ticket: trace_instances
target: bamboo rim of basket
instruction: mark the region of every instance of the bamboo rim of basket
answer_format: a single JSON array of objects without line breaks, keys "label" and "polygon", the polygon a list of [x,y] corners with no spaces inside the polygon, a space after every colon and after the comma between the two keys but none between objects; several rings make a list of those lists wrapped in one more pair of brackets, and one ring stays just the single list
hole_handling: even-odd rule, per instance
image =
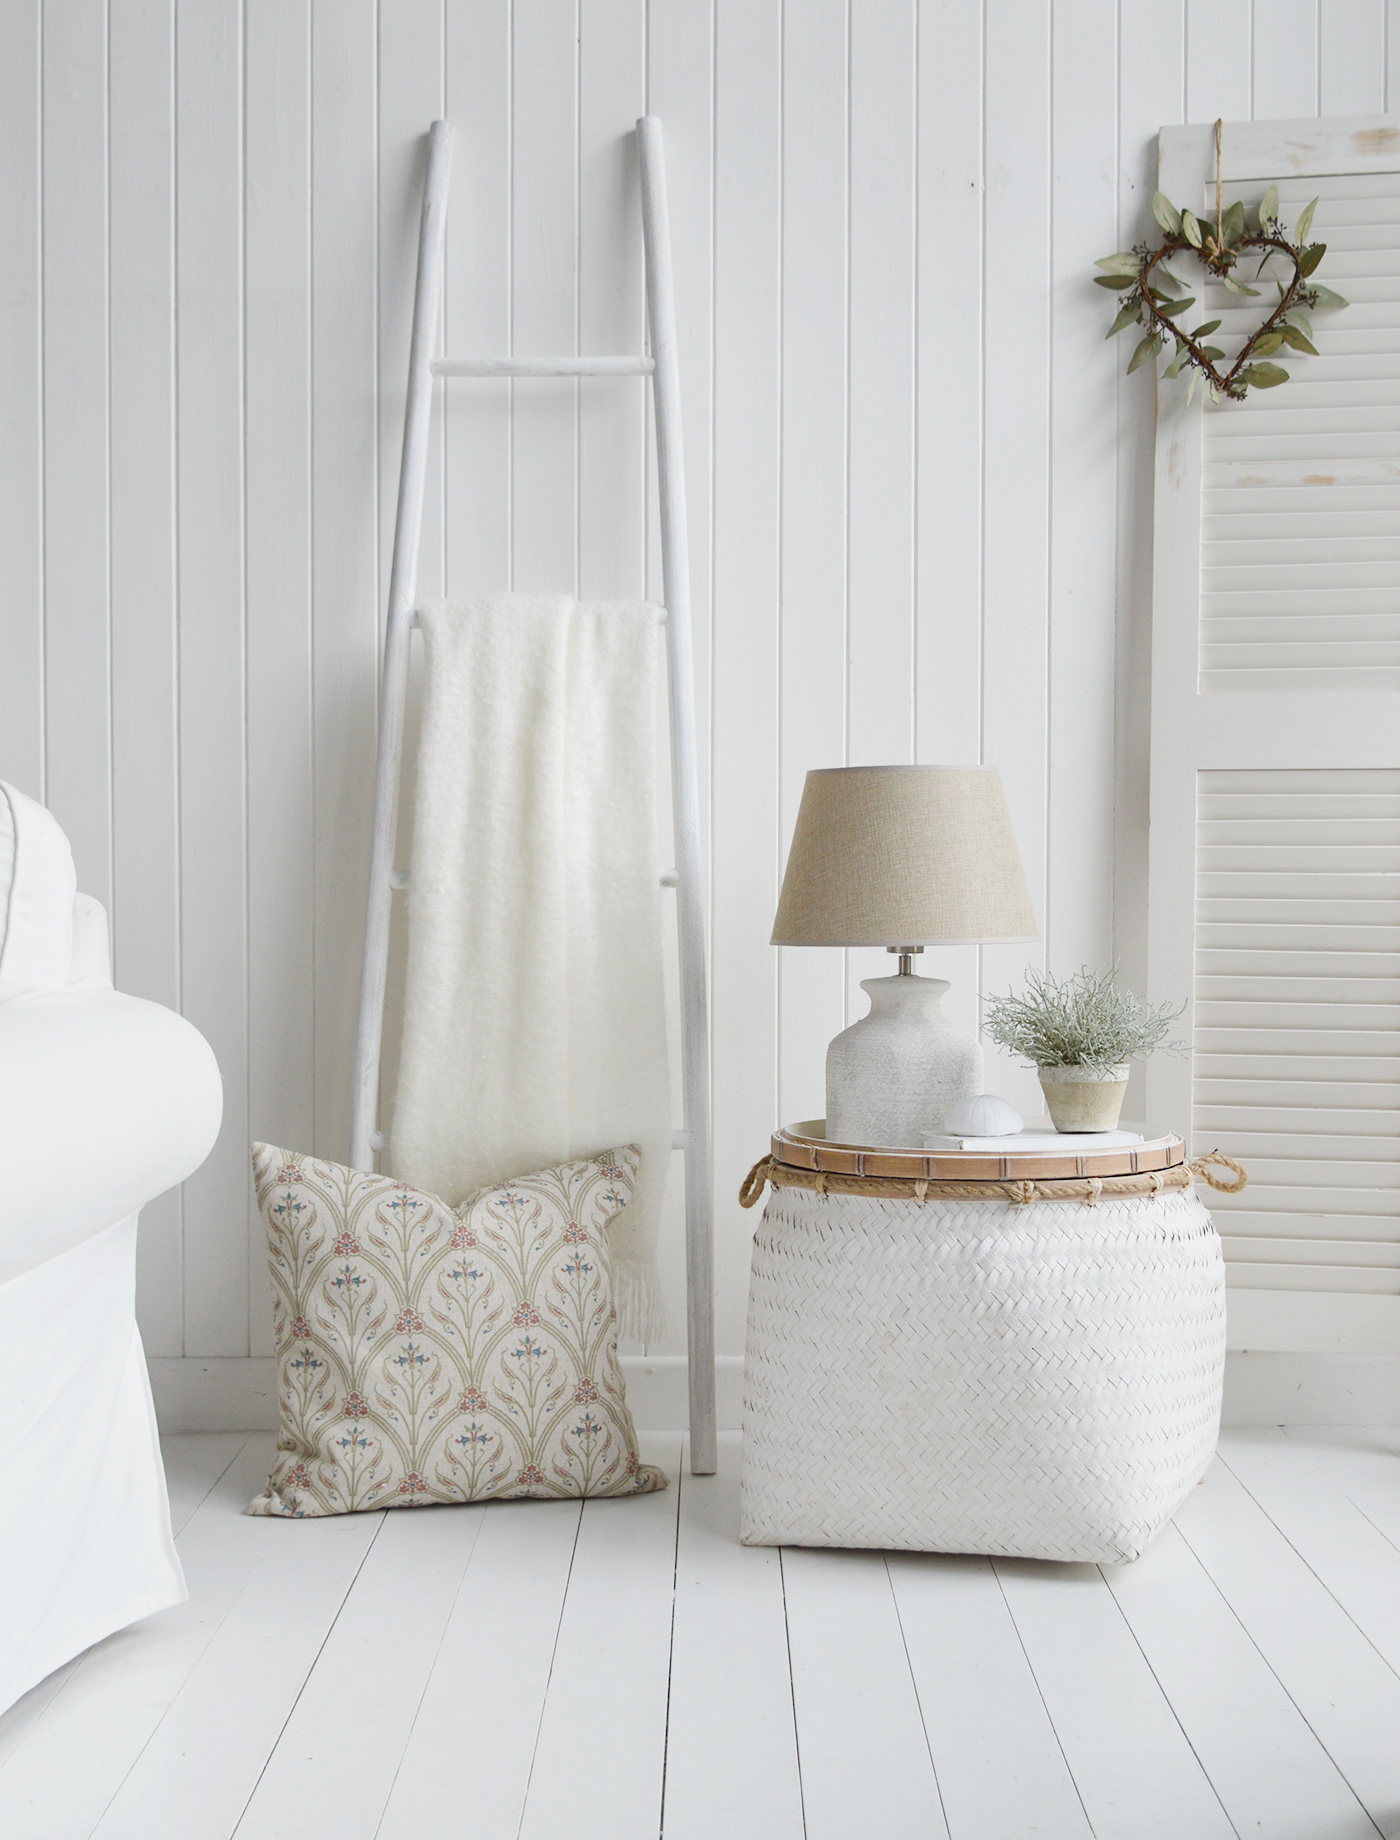
[{"label": "bamboo rim of basket", "polygon": [[[918,1201],[972,1198],[1001,1199],[1018,1206],[1034,1202],[1078,1200],[1092,1206],[1104,1197],[1156,1195],[1191,1190],[1197,1177],[1222,1193],[1237,1193],[1247,1185],[1248,1175],[1242,1165],[1217,1149],[1193,1161],[1119,1176],[969,1180],[851,1174],[792,1166],[771,1155],[754,1164],[739,1190],[740,1205],[750,1209],[760,1199],[767,1185],[797,1187],[820,1193],[851,1193],[873,1198],[914,1199]],[[1228,1169],[1236,1180],[1224,1183],[1212,1171],[1216,1168]]]},{"label": "bamboo rim of basket", "polygon": [[985,1150],[932,1150],[827,1142],[821,1120],[780,1128],[771,1138],[770,1155],[776,1164],[836,1175],[938,1181],[1060,1180],[1128,1176],[1184,1165],[1187,1153],[1182,1137],[1168,1132],[1140,1143],[1098,1149],[1080,1146],[1073,1151],[1050,1151],[1042,1147],[993,1152]]}]

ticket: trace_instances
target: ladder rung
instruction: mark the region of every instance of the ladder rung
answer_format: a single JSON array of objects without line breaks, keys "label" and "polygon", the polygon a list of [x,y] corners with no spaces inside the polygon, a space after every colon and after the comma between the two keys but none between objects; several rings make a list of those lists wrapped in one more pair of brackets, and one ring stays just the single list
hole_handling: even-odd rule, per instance
[{"label": "ladder rung", "polygon": [[[414,608],[407,616],[407,623],[410,628],[419,628],[421,624],[420,609]],[[659,606],[656,610],[656,624],[665,625],[668,619],[667,609],[663,606]]]},{"label": "ladder rung", "polygon": [[[409,886],[409,873],[404,870],[394,869],[389,872],[390,887],[396,891],[405,891]],[[660,883],[663,887],[679,887],[679,871],[673,868],[661,870]]]},{"label": "ladder rung", "polygon": [[[373,1150],[381,1152],[389,1147],[391,1140],[391,1134],[374,1129],[370,1134],[370,1145]],[[690,1133],[684,1129],[672,1131],[672,1149],[689,1149],[691,1142]]]},{"label": "ladder rung", "polygon": [[433,375],[496,378],[611,376],[650,375],[655,369],[655,362],[650,356],[613,356],[466,358],[443,357],[431,361]]}]

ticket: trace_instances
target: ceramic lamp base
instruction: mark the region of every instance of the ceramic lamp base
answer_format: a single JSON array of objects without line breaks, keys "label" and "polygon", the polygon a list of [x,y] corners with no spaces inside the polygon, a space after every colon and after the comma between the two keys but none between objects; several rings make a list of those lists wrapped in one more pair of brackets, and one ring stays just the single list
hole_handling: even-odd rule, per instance
[{"label": "ceramic lamp base", "polygon": [[926,1132],[938,1130],[949,1111],[983,1086],[983,1056],[979,1044],[941,1014],[940,1000],[950,987],[946,981],[905,975],[861,981],[871,1000],[870,1014],[831,1040],[826,1061],[826,1132],[831,1141],[871,1145],[920,1147]]}]

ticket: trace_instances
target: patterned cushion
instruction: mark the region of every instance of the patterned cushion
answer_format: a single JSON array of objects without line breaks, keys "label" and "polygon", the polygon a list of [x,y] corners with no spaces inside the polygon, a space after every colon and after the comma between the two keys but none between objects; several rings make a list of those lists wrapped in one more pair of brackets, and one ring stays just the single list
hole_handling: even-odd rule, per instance
[{"label": "patterned cushion", "polygon": [[629,1199],[640,1156],[635,1146],[618,1149],[479,1191],[457,1208],[400,1182],[259,1143],[252,1153],[257,1192],[267,1231],[280,1376],[280,1436],[269,1487],[248,1506],[250,1514],[309,1517],[359,1510],[493,1499],[629,1495],[668,1486],[661,1471],[639,1462],[619,1364],[607,1227]]}]

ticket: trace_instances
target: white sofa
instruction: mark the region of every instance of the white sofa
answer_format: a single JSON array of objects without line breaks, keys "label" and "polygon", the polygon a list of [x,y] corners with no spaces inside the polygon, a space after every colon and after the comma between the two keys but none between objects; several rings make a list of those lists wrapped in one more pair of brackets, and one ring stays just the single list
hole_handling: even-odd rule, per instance
[{"label": "white sofa", "polygon": [[104,909],[76,891],[72,855],[61,828],[44,808],[0,781],[0,1386],[3,1390],[5,1483],[0,1503],[0,1711],[82,1648],[188,1595],[173,1542],[149,1382],[133,1306],[137,1217],[141,1206],[199,1167],[221,1123],[222,1091],[214,1056],[198,1032],[174,1012],[112,989]]}]

